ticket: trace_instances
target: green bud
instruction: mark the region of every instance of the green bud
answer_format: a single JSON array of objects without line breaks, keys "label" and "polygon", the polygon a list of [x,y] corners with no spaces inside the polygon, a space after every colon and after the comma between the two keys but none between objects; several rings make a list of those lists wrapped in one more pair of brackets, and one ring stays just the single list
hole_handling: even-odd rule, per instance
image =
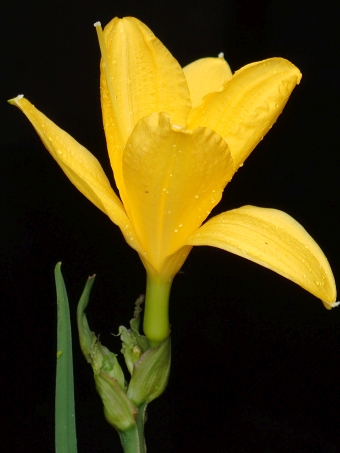
[{"label": "green bud", "polygon": [[127,396],[120,386],[117,380],[111,377],[104,372],[100,371],[99,373],[94,375],[97,390],[102,400],[104,407],[104,413],[107,420],[113,427],[120,431],[125,431],[135,425],[135,421],[138,411],[138,409]]},{"label": "green bud", "polygon": [[169,336],[156,347],[148,350],[136,361],[135,361],[131,380],[127,392],[128,397],[138,406],[142,404],[150,402],[162,394],[165,389],[168,382],[171,358],[171,345],[170,336]]},{"label": "green bud", "polygon": [[93,369],[95,375],[100,374],[100,372],[104,372],[109,377],[114,379],[117,381],[121,388],[125,393],[127,389],[125,384],[125,380],[123,372],[118,362],[117,358],[115,354],[111,352],[96,339],[91,352],[92,365]]},{"label": "green bud", "polygon": [[78,328],[81,348],[86,360],[92,365],[97,390],[102,400],[104,407],[104,413],[108,422],[119,431],[125,431],[135,425],[136,414],[138,413],[138,409],[128,397],[126,393],[126,386],[123,372],[119,364],[115,354],[111,353],[108,349],[99,342],[95,335],[90,329],[84,312],[88,304],[89,296],[94,279],[88,279],[78,306],[77,313]]}]

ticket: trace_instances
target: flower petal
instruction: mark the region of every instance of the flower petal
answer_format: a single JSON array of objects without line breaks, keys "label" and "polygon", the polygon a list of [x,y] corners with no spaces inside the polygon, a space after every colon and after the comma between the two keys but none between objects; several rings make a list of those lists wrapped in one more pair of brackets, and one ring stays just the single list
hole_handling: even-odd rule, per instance
[{"label": "flower petal", "polygon": [[32,124],[47,149],[59,165],[70,180],[82,194],[86,196],[91,202],[106,214],[114,223],[120,227],[128,243],[138,251],[139,249],[135,239],[131,225],[121,202],[111,187],[109,182],[98,160],[85,148],[33,106],[28,100],[19,96],[10,102],[21,110]]},{"label": "flower petal", "polygon": [[208,94],[217,91],[226,81],[232,77],[232,73],[228,64],[223,57],[214,58],[209,57],[197,60],[184,67],[183,69],[189,88],[192,105],[193,108],[198,107],[201,103],[203,98]]},{"label": "flower petal", "polygon": [[199,126],[208,127],[220,134],[228,143],[235,165],[236,171],[272,126],[283,109],[292,91],[301,78],[301,73],[293,64],[283,58],[274,58],[247,65],[238,71],[226,82],[222,91],[211,94],[205,97],[200,107],[193,109],[189,118],[189,127],[193,129]]},{"label": "flower petal", "polygon": [[124,151],[123,162],[123,172],[129,204],[128,214],[146,254],[146,258],[160,273],[165,258],[180,249],[186,242],[188,236],[198,228],[221,198],[223,189],[234,173],[232,160],[226,143],[217,133],[205,128],[199,128],[193,131],[181,130],[171,125],[171,118],[165,113],[154,113],[139,122],[133,132]]},{"label": "flower petal", "polygon": [[260,208],[252,206],[245,206],[240,208],[223,213],[211,219],[189,238],[187,245],[207,245],[217,247],[246,258],[274,271],[293,281],[322,300],[326,308],[332,308],[336,299],[336,288],[332,271],[326,258],[319,246],[300,224],[284,212],[274,209]]},{"label": "flower petal", "polygon": [[142,118],[154,112],[167,112],[172,118],[175,124],[185,126],[191,107],[189,91],[183,71],[179,64],[165,47],[155,36],[148,27],[138,20],[132,17],[128,17],[121,19],[115,18],[104,28],[104,37],[107,50],[109,69],[113,91],[116,96],[117,111],[119,112],[119,117],[114,116],[102,59],[101,64],[101,96],[104,126],[110,159],[118,189],[125,205],[124,188],[124,182],[122,178],[122,158],[123,148],[137,122]]}]

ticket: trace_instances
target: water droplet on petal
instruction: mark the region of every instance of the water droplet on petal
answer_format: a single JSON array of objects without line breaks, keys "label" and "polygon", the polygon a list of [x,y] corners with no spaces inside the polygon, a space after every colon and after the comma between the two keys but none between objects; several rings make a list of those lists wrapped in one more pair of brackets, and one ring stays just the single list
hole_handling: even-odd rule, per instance
[{"label": "water droplet on petal", "polygon": [[181,223],[177,226],[180,228],[184,225]]},{"label": "water droplet on petal", "polygon": [[177,233],[178,231],[178,229],[175,229],[174,232]]},{"label": "water droplet on petal", "polygon": [[198,193],[197,195],[196,193],[195,198],[198,199],[199,197]]}]

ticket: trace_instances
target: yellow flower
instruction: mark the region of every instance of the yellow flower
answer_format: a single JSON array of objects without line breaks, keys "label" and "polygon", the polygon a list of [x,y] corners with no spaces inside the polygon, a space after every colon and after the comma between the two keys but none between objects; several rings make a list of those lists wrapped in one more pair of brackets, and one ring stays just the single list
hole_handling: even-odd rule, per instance
[{"label": "yellow flower", "polygon": [[144,24],[135,18],[128,17],[121,19],[115,18],[102,31],[99,23],[95,23],[102,53],[100,82],[103,119],[109,155],[120,197],[116,195],[96,158],[21,96],[10,101],[21,109],[34,126],[45,146],[75,186],[119,227],[129,245],[137,251],[146,269],[148,276],[144,330],[149,339],[156,343],[166,337],[169,331],[167,314],[169,293],[172,279],[181,267],[194,245],[208,245],[221,248],[256,262],[292,280],[322,300],[327,308],[335,307],[336,291],[333,274],[326,258],[319,247],[299,223],[279,210],[246,206],[221,214],[202,224],[222,197],[223,190],[234,174],[277,119],[294,88],[301,78],[300,71],[286,59],[274,58],[247,65],[233,75],[222,55],[217,58],[205,58],[194,62],[183,69],[164,46]]}]

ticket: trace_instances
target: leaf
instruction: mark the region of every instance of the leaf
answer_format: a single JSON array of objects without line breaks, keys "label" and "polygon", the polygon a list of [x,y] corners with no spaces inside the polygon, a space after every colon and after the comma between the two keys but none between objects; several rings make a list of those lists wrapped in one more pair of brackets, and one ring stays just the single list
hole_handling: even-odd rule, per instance
[{"label": "leaf", "polygon": [[61,270],[61,263],[58,263],[55,268],[55,278],[57,294],[58,313],[57,338],[57,358],[56,381],[55,420],[55,443],[56,453],[77,453],[77,446],[75,420],[74,389],[73,376],[72,351],[72,343],[70,319],[68,300],[67,294]]}]

